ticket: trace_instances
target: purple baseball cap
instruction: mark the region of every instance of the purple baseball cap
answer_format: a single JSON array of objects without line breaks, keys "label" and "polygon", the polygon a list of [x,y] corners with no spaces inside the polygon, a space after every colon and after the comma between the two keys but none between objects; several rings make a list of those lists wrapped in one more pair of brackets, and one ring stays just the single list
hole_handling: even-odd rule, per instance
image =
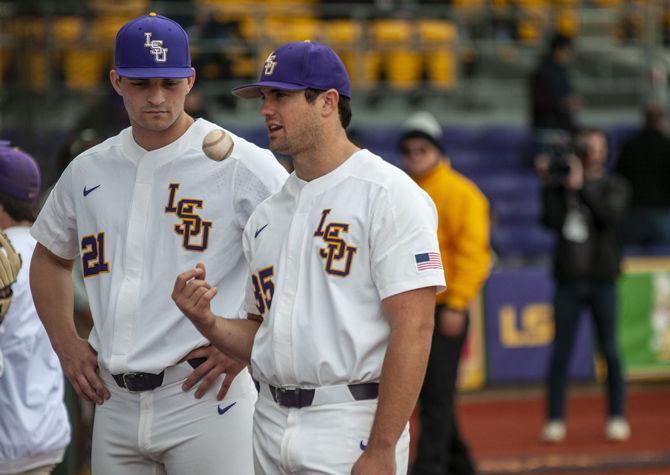
[{"label": "purple baseball cap", "polygon": [[152,12],[128,22],[117,32],[115,48],[115,70],[121,77],[138,78],[185,78],[193,76],[193,71],[191,65],[188,36],[185,30],[176,22],[170,19]]},{"label": "purple baseball cap", "polygon": [[11,147],[7,141],[0,141],[0,192],[13,197],[19,200],[29,202],[36,202],[39,196],[41,182],[39,166],[31,156],[15,147]]},{"label": "purple baseball cap", "polygon": [[336,89],[341,95],[351,99],[349,76],[342,61],[330,47],[316,42],[305,41],[288,43],[283,45],[269,55],[265,63],[258,82],[241,86],[233,89],[233,94],[242,98],[255,98],[260,97],[260,87],[266,87],[287,90],[301,90],[309,88],[321,90]]}]

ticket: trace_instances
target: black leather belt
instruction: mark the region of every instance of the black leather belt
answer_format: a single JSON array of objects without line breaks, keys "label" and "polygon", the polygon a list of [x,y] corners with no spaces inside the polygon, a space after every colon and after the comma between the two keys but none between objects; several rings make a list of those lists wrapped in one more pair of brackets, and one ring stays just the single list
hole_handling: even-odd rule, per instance
[{"label": "black leather belt", "polygon": [[[292,408],[299,408],[311,406],[315,395],[316,389],[289,388],[276,387],[268,384],[271,394],[275,402],[282,406]],[[379,383],[362,383],[360,384],[353,384],[348,386],[354,400],[362,400],[375,399],[378,397],[379,387]]]},{"label": "black leather belt", "polygon": [[[139,372],[131,373],[127,373],[112,375],[114,379],[119,387],[128,389],[129,391],[138,392],[152,390],[163,385],[165,370],[157,374]],[[207,359],[202,357],[187,360],[190,366],[195,369]]]}]

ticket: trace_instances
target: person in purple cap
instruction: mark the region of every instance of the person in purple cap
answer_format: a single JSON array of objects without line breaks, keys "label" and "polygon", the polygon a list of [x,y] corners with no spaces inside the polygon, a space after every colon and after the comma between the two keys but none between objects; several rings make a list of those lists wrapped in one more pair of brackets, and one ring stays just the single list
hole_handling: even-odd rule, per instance
[{"label": "person in purple cap", "polygon": [[435,296],[445,285],[436,232],[437,218],[433,201],[405,173],[367,150],[361,150],[349,140],[345,131],[351,119],[349,78],[341,59],[328,47],[320,43],[302,42],[283,44],[266,59],[259,81],[233,90],[240,97],[259,97],[272,151],[292,156],[296,168],[280,192],[263,202],[253,213],[244,230],[244,250],[251,269],[245,304],[246,320],[218,318],[212,305],[218,289],[205,278],[205,265],[200,265],[179,275],[172,295],[177,305],[211,343],[249,363],[260,392],[254,417],[254,451],[256,474],[407,474],[409,441],[408,420],[416,402],[426,368],[433,327]]},{"label": "person in purple cap", "polygon": [[[0,142],[0,229],[21,257],[21,264],[15,281],[12,285],[12,301],[0,326],[0,447],[0,474],[21,473],[47,474],[62,460],[66,448],[70,441],[70,426],[64,400],[63,372],[35,309],[29,286],[29,268],[36,243],[28,231],[35,218],[40,188],[40,171],[36,162],[29,154]],[[8,249],[0,249],[1,254]]]},{"label": "person in purple cap", "polygon": [[[69,164],[52,191],[31,231],[38,243],[31,268],[31,281],[37,309],[65,372],[80,397],[96,403],[92,450],[92,471],[97,474],[247,474],[252,472],[252,415],[257,393],[245,364],[221,353],[196,331],[169,298],[178,269],[204,261],[210,268],[209,280],[220,288],[220,296],[212,304],[221,312],[236,313],[243,302],[246,271],[241,239],[244,226],[254,207],[282,186],[287,174],[269,151],[263,150],[229,132],[234,148],[226,160],[218,162],[207,159],[201,149],[205,135],[221,127],[205,120],[192,118],[184,110],[185,99],[195,82],[195,71],[191,66],[187,34],[178,23],[153,13],[128,22],[117,32],[114,69],[110,73],[111,84],[123,100],[131,127],[80,154]],[[75,258],[81,262],[94,325],[87,342],[77,336],[73,323],[71,271]]]}]

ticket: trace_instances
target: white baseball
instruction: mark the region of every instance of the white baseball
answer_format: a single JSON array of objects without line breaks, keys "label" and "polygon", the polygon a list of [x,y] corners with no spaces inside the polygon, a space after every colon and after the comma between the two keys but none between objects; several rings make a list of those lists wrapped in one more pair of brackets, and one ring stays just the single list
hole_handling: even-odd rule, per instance
[{"label": "white baseball", "polygon": [[232,138],[223,129],[215,129],[206,134],[203,140],[202,149],[206,156],[212,160],[217,161],[225,160],[232,152],[234,145]]}]

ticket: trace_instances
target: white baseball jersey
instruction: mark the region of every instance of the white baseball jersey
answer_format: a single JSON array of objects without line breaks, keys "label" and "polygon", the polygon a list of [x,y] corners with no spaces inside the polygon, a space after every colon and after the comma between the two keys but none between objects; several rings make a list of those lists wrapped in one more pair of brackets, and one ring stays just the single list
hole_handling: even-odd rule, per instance
[{"label": "white baseball jersey", "polygon": [[29,270],[33,251],[36,244],[27,227],[13,227],[5,230],[13,245],[22,256],[22,264],[16,283],[12,285],[14,294],[10,308],[0,328],[0,350],[4,358],[4,373],[0,378],[0,473],[16,473],[61,462],[64,451],[70,440],[70,427],[67,413],[63,400],[64,395],[63,374],[57,357],[52,348],[45,330],[35,310],[29,285]]},{"label": "white baseball jersey", "polygon": [[356,153],[331,173],[309,182],[302,181],[294,174],[290,176],[282,190],[259,206],[245,227],[244,244],[252,275],[245,303],[247,313],[263,315],[264,319],[255,337],[251,360],[252,372],[256,380],[278,386],[316,387],[379,381],[391,327],[382,313],[381,300],[396,294],[423,287],[436,286],[441,291],[445,285],[437,238],[437,214],[432,200],[405,173],[365,149]]},{"label": "white baseball jersey", "polygon": [[232,134],[235,149],[224,162],[215,162],[206,158],[201,149],[203,137],[218,126],[200,118],[175,142],[154,151],[145,151],[133,139],[131,128],[78,156],[65,170],[45,204],[32,230],[33,236],[53,253],[67,259],[81,258],[94,324],[89,340],[98,355],[101,366],[112,373],[143,372],[157,373],[180,360],[189,351],[206,343],[190,321],[183,316],[170,297],[176,276],[202,260],[206,265],[208,282],[220,289],[211,309],[219,315],[237,314],[244,297],[244,288],[248,273],[241,246],[242,231],[251,213],[260,202],[281,187],[287,174],[272,154]]}]

